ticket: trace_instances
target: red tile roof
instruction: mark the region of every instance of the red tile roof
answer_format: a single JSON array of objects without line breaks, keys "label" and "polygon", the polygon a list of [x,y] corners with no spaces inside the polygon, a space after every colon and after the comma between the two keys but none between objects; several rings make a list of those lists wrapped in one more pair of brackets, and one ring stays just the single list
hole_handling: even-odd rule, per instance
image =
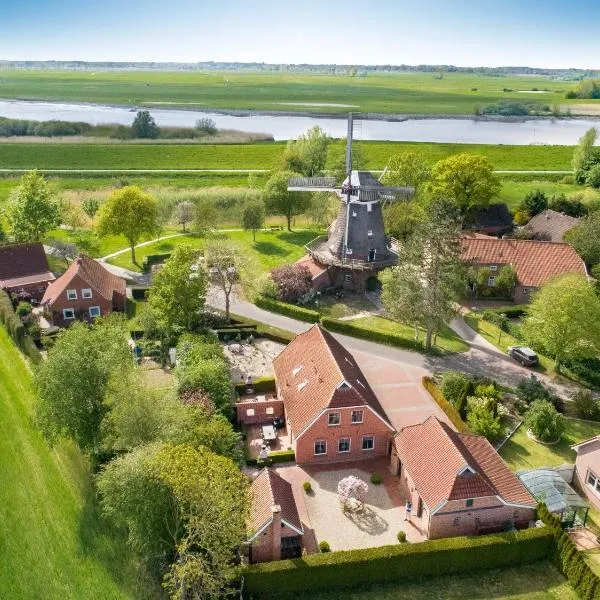
[{"label": "red tile roof", "polygon": [[352,355],[328,332],[324,330],[317,324],[307,331],[298,335],[273,361],[274,372],[278,387],[283,399],[289,424],[296,438],[326,409],[360,406],[370,407],[392,430],[394,430],[378,400]]},{"label": "red tile roof", "polygon": [[500,239],[492,237],[477,235],[465,235],[461,240],[463,260],[481,265],[512,265],[516,272],[520,285],[535,287],[539,287],[555,276],[570,273],[579,273],[586,276],[585,264],[569,244],[544,241],[508,239]]},{"label": "red tile roof", "polygon": [[52,281],[56,278],[50,271],[43,245],[41,243],[17,244],[16,245],[0,246],[0,288],[7,287],[14,287],[27,284]]},{"label": "red tile roof", "polygon": [[48,287],[42,300],[42,304],[51,306],[54,302],[69,286],[72,280],[77,276],[81,278],[98,294],[111,302],[115,293],[125,296],[126,290],[126,285],[124,280],[111,273],[97,261],[81,253],[78,258],[71,264],[65,273],[61,276]]},{"label": "red tile roof", "polygon": [[405,427],[395,437],[394,441],[396,452],[410,476],[421,498],[430,511],[445,501],[490,496],[498,496],[508,503],[523,504],[535,507],[536,502],[515,474],[511,471],[485,437],[458,433],[432,415],[421,424]]},{"label": "red tile roof", "polygon": [[268,468],[264,468],[252,483],[251,488],[252,499],[248,526],[251,533],[251,539],[267,525],[271,523],[273,512],[273,506],[278,505],[281,510],[281,519],[288,525],[303,533],[303,529],[293,494],[291,484],[285,480],[274,471]]},{"label": "red tile roof", "polygon": [[309,255],[305,255],[305,256],[298,260],[296,264],[307,267],[313,279],[314,279],[323,273],[328,269],[317,262]]}]

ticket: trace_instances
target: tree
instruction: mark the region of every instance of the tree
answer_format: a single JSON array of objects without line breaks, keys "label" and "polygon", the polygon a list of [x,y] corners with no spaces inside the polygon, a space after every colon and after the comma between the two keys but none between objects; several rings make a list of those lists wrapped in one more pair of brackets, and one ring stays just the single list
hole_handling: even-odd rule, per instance
[{"label": "tree", "polygon": [[596,189],[600,189],[600,163],[596,163],[591,166],[588,170],[585,182],[590,186]]},{"label": "tree", "polygon": [[124,378],[133,367],[128,342],[128,333],[121,318],[116,317],[97,320],[92,327],[82,323],[76,323],[59,335],[53,348],[49,351],[47,360],[42,362],[36,373],[35,381],[39,394],[39,400],[36,409],[36,417],[44,434],[52,441],[58,437],[64,436],[73,439],[82,451],[95,455],[100,451],[102,443],[101,424],[109,409],[106,399],[110,384]]},{"label": "tree", "polygon": [[226,456],[238,464],[242,464],[244,457],[242,441],[242,436],[239,432],[235,431],[228,419],[223,415],[218,414],[207,420],[196,425],[193,429],[190,437],[190,441],[195,447],[202,446],[221,456]]},{"label": "tree", "polygon": [[381,181],[386,185],[395,186],[404,186],[414,188],[417,196],[424,185],[431,178],[431,168],[424,158],[422,154],[415,152],[407,152],[391,156],[388,162]]},{"label": "tree", "polygon": [[218,222],[219,214],[217,209],[213,202],[208,198],[202,198],[202,197],[196,200],[195,204],[194,229],[200,234],[205,235],[216,229]]},{"label": "tree", "polygon": [[584,203],[578,197],[571,197],[567,198],[563,193],[553,195],[548,207],[552,210],[577,218],[585,216],[587,213],[587,209]]},{"label": "tree", "polygon": [[301,214],[307,210],[310,201],[308,193],[300,192],[291,192],[287,189],[289,179],[295,174],[288,171],[281,171],[273,174],[267,182],[263,193],[266,210],[271,214],[286,216],[288,231],[292,231],[291,226],[292,217]]},{"label": "tree", "polygon": [[351,475],[344,478],[338,483],[337,493],[340,501],[344,509],[344,511],[349,504],[356,503],[360,505],[364,504],[368,490],[368,485],[363,481],[357,477]]},{"label": "tree", "polygon": [[214,135],[217,131],[216,124],[214,120],[210,118],[205,117],[197,120],[195,126],[196,130],[203,134],[208,135]]},{"label": "tree", "polygon": [[574,172],[574,176],[577,183],[581,184],[585,183],[588,169],[591,165],[594,153],[594,146],[598,133],[596,128],[592,127],[580,138],[578,144],[575,148],[572,160],[572,164]]},{"label": "tree", "polygon": [[246,251],[235,244],[223,240],[211,239],[206,242],[204,249],[206,265],[210,272],[213,284],[223,292],[225,301],[225,318],[229,321],[230,313],[231,293],[236,285],[247,295],[253,295],[258,278],[254,263]]},{"label": "tree", "polygon": [[89,197],[84,199],[81,203],[81,207],[84,212],[90,219],[94,218],[100,207],[100,203],[98,199],[93,197]]},{"label": "tree", "polygon": [[573,360],[596,357],[600,351],[600,300],[585,277],[577,274],[569,274],[553,279],[544,285],[534,297],[528,310],[528,316],[523,327],[525,336],[529,343],[542,349],[555,359],[557,372],[567,358]]},{"label": "tree", "polygon": [[302,175],[311,177],[322,173],[326,164],[328,149],[331,139],[319,126],[313,126],[307,133],[298,137],[297,140],[289,140],[281,160],[281,170],[288,171],[299,173]]},{"label": "tree", "polygon": [[383,207],[383,211],[386,231],[392,236],[404,242],[411,236],[413,232],[425,218],[425,214],[422,204],[418,202],[395,202]]},{"label": "tree", "polygon": [[15,193],[9,201],[6,210],[6,217],[15,240],[19,242],[31,242],[42,241],[47,233],[59,225],[61,213],[59,204],[54,195],[50,190],[44,177],[35,171],[31,171],[22,176],[21,182]]},{"label": "tree", "polygon": [[452,403],[463,419],[466,417],[468,397],[474,393],[474,384],[473,380],[470,376],[460,372],[454,371],[449,371],[443,374],[442,383],[442,394],[448,401]]},{"label": "tree", "polygon": [[132,124],[132,134],[134,138],[153,139],[157,138],[160,134],[160,130],[150,112],[146,110],[139,110]]},{"label": "tree", "polygon": [[500,417],[495,413],[494,408],[496,402],[496,398],[482,397],[471,397],[467,399],[468,408],[467,413],[467,423],[470,429],[474,434],[484,436],[488,441],[493,442],[500,438],[503,433],[503,429]]},{"label": "tree", "polygon": [[214,404],[218,410],[225,414],[230,414],[233,394],[229,364],[221,357],[208,359],[186,366],[178,366],[175,371],[178,387],[180,393],[190,390],[200,390],[206,394]]},{"label": "tree", "polygon": [[437,162],[432,169],[430,188],[433,198],[442,198],[453,201],[458,206],[463,217],[471,207],[486,207],[491,199],[499,193],[501,186],[500,182],[494,174],[492,165],[487,157],[479,155],[465,154],[457,154]]},{"label": "tree", "polygon": [[248,479],[230,459],[217,455],[201,446],[196,449],[188,445],[164,446],[152,461],[158,470],[159,478],[169,486],[177,502],[179,517],[185,524],[185,534],[177,545],[175,559],[165,579],[165,586],[173,600],[187,600],[191,598],[202,600],[226,597],[235,593],[231,586],[240,573],[233,560],[233,552],[246,538],[246,521],[249,511],[249,492]]},{"label": "tree", "polygon": [[264,226],[265,216],[265,209],[264,202],[259,198],[248,198],[246,201],[242,210],[242,225],[245,231],[251,230],[253,234],[253,240],[256,241],[256,230],[260,229]]},{"label": "tree", "polygon": [[535,400],[530,406],[525,415],[525,424],[535,437],[544,442],[554,442],[560,439],[565,429],[565,421],[564,416],[557,412],[557,411],[551,403],[545,400]]},{"label": "tree", "polygon": [[495,281],[497,287],[505,292],[505,293],[510,294],[518,282],[517,273],[512,265],[504,265],[499,271]]},{"label": "tree", "polygon": [[55,239],[49,239],[46,243],[52,250],[53,255],[62,259],[65,260],[66,266],[69,267],[69,262],[75,259],[78,254],[78,249],[75,244],[63,240]]},{"label": "tree", "polygon": [[519,210],[526,213],[531,217],[532,217],[542,212],[548,208],[548,201],[546,195],[541,190],[537,189],[528,192],[519,206]]},{"label": "tree", "polygon": [[195,212],[195,205],[191,202],[187,201],[183,201],[176,205],[175,210],[175,216],[176,222],[182,226],[183,232],[186,232],[186,226],[193,221]]},{"label": "tree", "polygon": [[327,228],[335,218],[339,210],[340,204],[339,198],[334,194],[327,192],[312,193],[310,197],[309,205],[306,211],[306,215],[310,223],[322,229]]},{"label": "tree", "polygon": [[592,266],[596,264],[600,263],[600,211],[595,211],[582,219],[578,226],[572,229],[565,234],[565,240],[569,242],[588,266]]},{"label": "tree", "polygon": [[166,331],[171,331],[176,328],[180,330],[190,330],[204,306],[206,293],[208,285],[208,275],[205,269],[199,265],[197,251],[187,245],[177,245],[161,269],[155,274],[148,296],[148,305],[154,311],[158,318],[160,328]]},{"label": "tree", "polygon": [[429,205],[427,218],[418,228],[404,246],[400,265],[391,269],[386,279],[389,292],[383,285],[382,300],[386,309],[393,319],[422,326],[425,330],[425,350],[431,349],[434,336],[455,314],[455,303],[463,293],[466,281],[466,274],[460,258],[459,229],[456,207],[443,201],[433,200]]},{"label": "tree", "polygon": [[276,268],[271,271],[271,278],[278,288],[277,298],[285,302],[295,302],[300,298],[312,290],[312,275],[306,265],[291,264]]},{"label": "tree", "polygon": [[151,195],[144,193],[138,186],[127,186],[112,193],[101,208],[98,226],[98,233],[101,237],[109,235],[123,235],[127,240],[130,246],[132,262],[136,265],[135,246],[143,235],[154,235],[157,229],[158,216],[157,203]]}]

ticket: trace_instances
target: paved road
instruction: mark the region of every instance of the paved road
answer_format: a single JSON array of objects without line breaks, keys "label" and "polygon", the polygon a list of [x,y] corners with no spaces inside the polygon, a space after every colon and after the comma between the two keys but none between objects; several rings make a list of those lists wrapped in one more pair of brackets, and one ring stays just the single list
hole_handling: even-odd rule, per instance
[{"label": "paved road", "polygon": [[[521,378],[530,376],[532,372],[528,369],[522,367],[488,342],[468,326],[460,317],[451,323],[451,328],[472,346],[468,352],[443,356],[429,356],[336,333],[332,335],[352,352],[358,352],[423,369],[430,374],[447,370],[458,370],[480,376],[490,377],[502,384],[513,387],[517,385]],[[295,333],[299,333],[308,329],[312,325],[291,318],[266,311],[246,301],[236,298],[231,302],[231,312]],[[556,394],[567,399],[578,388],[576,384],[564,381],[559,382],[545,375],[535,374]],[[213,289],[207,298],[207,304],[223,309],[224,300],[219,291]]]}]

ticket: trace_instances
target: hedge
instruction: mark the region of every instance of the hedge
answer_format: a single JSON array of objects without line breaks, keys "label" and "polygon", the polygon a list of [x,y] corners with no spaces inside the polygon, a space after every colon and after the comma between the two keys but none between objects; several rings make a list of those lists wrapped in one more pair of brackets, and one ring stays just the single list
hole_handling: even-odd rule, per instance
[{"label": "hedge", "polygon": [[562,529],[560,519],[555,515],[549,512],[546,506],[542,504],[538,507],[538,516],[546,525],[553,535],[553,550],[551,557],[559,570],[567,579],[582,600],[591,600],[600,596],[600,579],[592,570],[584,560],[583,555]]},{"label": "hedge", "polygon": [[[294,450],[282,450],[278,451],[274,451],[269,453],[268,459],[261,462],[261,465],[270,465],[278,463],[291,462],[295,461],[295,454]],[[246,462],[248,466],[252,466],[257,465],[257,459],[246,458]]]},{"label": "hedge", "polygon": [[520,318],[526,314],[526,309],[521,305],[514,306],[505,306],[488,308],[485,310],[495,313],[499,315],[503,314],[510,318]]},{"label": "hedge", "polygon": [[250,325],[256,325],[257,334],[273,341],[286,345],[295,338],[295,334],[282,329],[266,325],[258,321],[235,314],[231,313],[230,316],[233,322]]},{"label": "hedge", "polygon": [[564,360],[564,366],[575,375],[593,386],[600,387],[600,359],[584,359],[580,360]]},{"label": "hedge", "polygon": [[141,287],[135,288],[131,288],[131,292],[133,299],[138,300],[145,300],[147,299],[147,295],[150,288],[148,287]]},{"label": "hedge", "polygon": [[431,377],[424,376],[422,379],[422,384],[447,416],[459,432],[464,433],[470,433],[468,427],[452,404],[444,397],[440,389]]},{"label": "hedge", "polygon": [[34,364],[41,362],[42,358],[41,354],[34,341],[29,335],[25,326],[16,314],[11,300],[8,294],[4,291],[0,289],[0,321],[5,327],[7,331],[16,344],[24,354],[30,358]]},{"label": "hedge", "polygon": [[415,544],[401,544],[366,549],[314,554],[293,560],[286,560],[249,566],[244,572],[244,585],[248,595],[255,599],[272,598],[276,589],[286,594],[300,593],[314,590],[351,588],[377,583],[413,579],[425,576],[435,576],[522,565],[545,559],[552,554],[553,542],[553,532],[548,526],[515,532],[481,536],[448,538]]},{"label": "hedge", "polygon": [[[274,377],[261,377],[253,380],[252,387],[254,391],[258,393],[271,392],[275,391],[276,387]],[[236,391],[241,394],[245,394],[245,392],[248,386],[244,383],[236,384],[235,387]]]},{"label": "hedge", "polygon": [[[344,321],[323,317],[321,321],[322,326],[329,330],[348,335],[369,340],[375,342],[401,347],[420,352],[424,351],[423,344],[417,341],[405,338],[399,335],[393,333],[364,328],[353,325],[351,321]],[[432,349],[432,353],[436,353],[436,349]]]},{"label": "hedge", "polygon": [[169,253],[159,254],[149,255],[145,257],[142,265],[142,269],[144,273],[149,273],[153,265],[161,263],[167,260],[172,255]]},{"label": "hedge", "polygon": [[311,323],[317,323],[320,319],[320,313],[314,310],[299,306],[264,297],[260,297],[255,300],[255,305],[268,311],[275,312],[292,318]]}]

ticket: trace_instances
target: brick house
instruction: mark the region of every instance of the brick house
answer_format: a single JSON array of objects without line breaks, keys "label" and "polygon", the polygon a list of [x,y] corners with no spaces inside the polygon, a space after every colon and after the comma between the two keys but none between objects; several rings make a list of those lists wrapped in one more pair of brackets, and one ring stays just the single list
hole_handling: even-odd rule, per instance
[{"label": "brick house", "polygon": [[41,303],[55,326],[68,326],[76,320],[90,321],[97,317],[107,315],[114,311],[125,312],[126,292],[125,281],[111,273],[97,261],[85,255],[81,254],[69,267],[66,272],[49,286],[44,295]]},{"label": "brick house", "polygon": [[401,486],[409,491],[413,508],[413,515],[420,518],[425,535],[430,539],[502,531],[509,522],[520,528],[525,528],[534,517],[537,502],[484,437],[456,432],[432,415],[421,424],[404,427],[394,438],[390,464],[392,473],[401,478]]},{"label": "brick house", "polygon": [[497,274],[503,266],[509,265],[515,270],[518,282],[511,295],[516,303],[529,303],[530,296],[553,277],[570,273],[577,273],[587,277],[587,271],[583,261],[569,244],[534,240],[500,239],[484,235],[472,234],[461,237],[462,260],[470,264],[476,269],[489,267],[488,287],[494,287]]},{"label": "brick house", "polygon": [[41,301],[46,289],[55,278],[49,267],[43,245],[39,243],[15,244],[14,245],[0,246],[0,288],[6,291],[9,295],[23,292],[30,295],[34,301]]},{"label": "brick house", "polygon": [[579,489],[584,493],[588,500],[595,508],[600,510],[600,436],[596,436],[590,439],[586,440],[570,447],[577,453],[573,478],[574,483],[577,483]]},{"label": "brick house", "polygon": [[251,484],[251,507],[248,525],[249,535],[247,542],[249,561],[253,563],[292,558],[298,558],[301,554],[304,531],[293,495],[291,484],[283,479],[272,469],[264,468]]},{"label": "brick house", "polygon": [[362,459],[387,455],[394,430],[378,400],[352,355],[330,334],[317,324],[307,331],[298,335],[275,359],[273,363],[278,398],[283,400],[287,424],[298,464],[319,464]]}]

